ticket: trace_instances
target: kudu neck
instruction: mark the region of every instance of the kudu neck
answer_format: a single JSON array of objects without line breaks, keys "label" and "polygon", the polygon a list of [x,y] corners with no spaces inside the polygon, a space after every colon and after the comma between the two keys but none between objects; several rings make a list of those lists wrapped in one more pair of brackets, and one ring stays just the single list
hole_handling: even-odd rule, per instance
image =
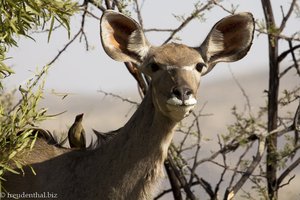
[{"label": "kudu neck", "polygon": [[137,110],[131,118],[126,124],[124,127],[125,131],[129,129],[133,130],[134,128],[137,132],[136,133],[140,135],[148,134],[152,135],[149,137],[156,137],[157,135],[157,139],[162,139],[166,136],[170,134],[178,123],[164,115],[159,109],[155,107],[154,102],[154,98],[155,98],[152,93],[152,87],[150,84],[149,90],[146,94],[138,109]]}]

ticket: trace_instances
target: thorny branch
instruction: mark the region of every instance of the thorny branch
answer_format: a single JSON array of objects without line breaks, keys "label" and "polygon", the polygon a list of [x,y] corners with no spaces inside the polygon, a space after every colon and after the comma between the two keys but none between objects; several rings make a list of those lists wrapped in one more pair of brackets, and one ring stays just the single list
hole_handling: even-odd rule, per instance
[{"label": "thorny branch", "polygon": [[98,92],[104,94],[105,96],[109,96],[122,100],[124,102],[126,102],[137,106],[141,105],[139,103],[131,100],[127,98],[125,98],[119,95],[113,93],[102,91],[104,90],[98,90]]},{"label": "thorny branch", "polygon": [[216,0],[213,0],[214,5],[218,6],[219,7],[226,12],[230,14],[235,14],[236,9],[232,9],[230,10],[225,7]]}]

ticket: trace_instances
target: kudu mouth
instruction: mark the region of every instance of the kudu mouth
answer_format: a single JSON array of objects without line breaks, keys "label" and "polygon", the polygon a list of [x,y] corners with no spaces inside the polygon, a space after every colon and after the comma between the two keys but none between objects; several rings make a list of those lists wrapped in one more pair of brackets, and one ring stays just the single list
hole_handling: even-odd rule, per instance
[{"label": "kudu mouth", "polygon": [[183,100],[179,99],[176,97],[172,97],[167,100],[167,108],[169,112],[173,119],[179,121],[188,116],[193,110],[197,103],[197,101],[192,95],[187,99]]},{"label": "kudu mouth", "polygon": [[189,98],[181,100],[174,96],[168,99],[167,102],[167,107],[170,113],[171,111],[172,115],[172,116],[178,120],[180,120],[186,117],[191,113],[197,102],[197,100],[192,96],[194,95],[190,95]]},{"label": "kudu mouth", "polygon": [[167,100],[167,104],[173,106],[195,106],[197,104],[197,100],[192,96],[189,96],[189,98],[184,100],[179,99],[176,97],[172,97]]}]

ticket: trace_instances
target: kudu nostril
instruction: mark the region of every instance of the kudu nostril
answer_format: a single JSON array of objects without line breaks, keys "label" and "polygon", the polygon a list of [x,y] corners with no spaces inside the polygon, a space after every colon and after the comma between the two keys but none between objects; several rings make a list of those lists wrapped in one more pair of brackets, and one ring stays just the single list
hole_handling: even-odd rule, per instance
[{"label": "kudu nostril", "polygon": [[182,87],[174,87],[172,91],[172,95],[173,95],[180,100],[184,101],[189,99],[189,98],[192,94],[192,90],[189,88],[185,86],[180,86]]}]

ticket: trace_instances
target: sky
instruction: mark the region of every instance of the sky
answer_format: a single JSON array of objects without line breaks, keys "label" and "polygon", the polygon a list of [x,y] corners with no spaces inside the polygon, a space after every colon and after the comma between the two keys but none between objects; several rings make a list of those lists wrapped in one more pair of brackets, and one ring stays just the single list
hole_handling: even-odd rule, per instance
[{"label": "sky", "polygon": [[[88,42],[91,47],[89,51],[86,51],[84,42],[75,41],[51,67],[46,78],[46,83],[45,88],[47,92],[53,90],[57,92],[68,93],[86,93],[91,94],[96,93],[99,89],[107,91],[119,92],[132,90],[136,90],[136,83],[127,71],[123,64],[114,61],[106,55],[102,48],[99,36],[99,21],[89,17],[86,23],[85,31],[88,37]],[[18,39],[18,48],[11,48],[8,53],[8,57],[13,57],[6,62],[11,65],[16,73],[5,80],[5,84],[8,91],[25,83],[29,78],[33,77],[35,72],[55,57],[59,50],[68,42],[67,31],[60,29],[52,33],[51,39],[49,43],[47,41],[47,34],[34,33],[30,36],[35,37],[35,41],[23,37]],[[180,23],[174,18],[173,14],[182,15],[190,13],[194,8],[194,1],[188,0],[145,0],[142,4],[142,15],[145,28],[176,28]],[[205,76],[202,80],[209,82],[219,79],[230,78],[229,66],[237,77],[240,74],[250,74],[268,69],[267,39],[265,35],[258,36],[256,32],[253,44],[247,56],[240,61],[230,64],[218,64],[211,73]],[[193,46],[199,46],[215,23],[228,14],[218,7],[212,8],[212,10],[205,12],[205,21],[195,20],[190,23],[186,28],[177,34],[182,40],[178,42]],[[263,13],[260,1],[230,1],[224,0],[223,5],[229,9],[232,3],[239,6],[236,12],[252,12],[256,20],[263,20]],[[278,24],[282,17],[280,7],[281,4],[286,13],[291,1],[272,0],[274,11]],[[166,33],[159,32],[157,33],[147,33],[146,36],[153,45],[160,45],[169,35]],[[287,26],[286,35],[299,30],[299,20],[293,15]],[[72,18],[71,29],[71,33],[74,34],[79,30],[81,17],[77,16]],[[101,13],[93,8],[93,12],[100,17]],[[289,57],[285,63],[291,62]],[[286,46],[285,41],[280,42]]]}]

